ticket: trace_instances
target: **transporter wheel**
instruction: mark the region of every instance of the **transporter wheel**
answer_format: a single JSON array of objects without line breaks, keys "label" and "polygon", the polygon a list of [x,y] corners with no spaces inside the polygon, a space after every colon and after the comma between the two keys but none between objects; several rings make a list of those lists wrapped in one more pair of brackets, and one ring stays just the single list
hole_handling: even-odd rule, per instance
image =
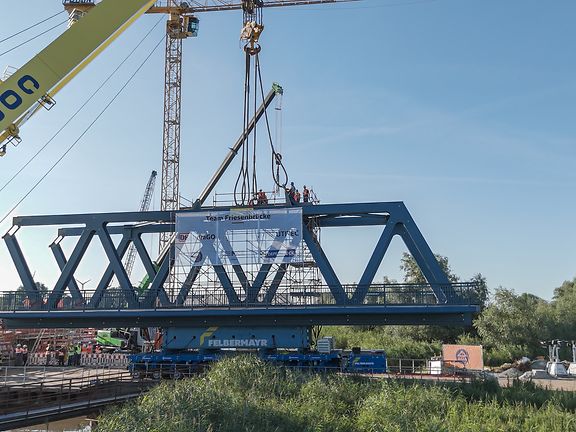
[{"label": "transporter wheel", "polygon": [[178,370],[176,370],[171,374],[171,378],[175,380],[178,380],[183,378],[183,374]]},{"label": "transporter wheel", "polygon": [[156,380],[160,380],[162,377],[161,371],[157,370],[152,373],[152,378]]}]

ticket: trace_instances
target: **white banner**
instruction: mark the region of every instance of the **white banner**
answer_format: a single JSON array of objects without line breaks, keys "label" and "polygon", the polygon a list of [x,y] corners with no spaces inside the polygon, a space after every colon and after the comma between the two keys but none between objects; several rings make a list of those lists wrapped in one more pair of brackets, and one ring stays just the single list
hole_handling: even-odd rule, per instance
[{"label": "white banner", "polygon": [[302,209],[298,208],[261,210],[253,209],[238,209],[227,211],[181,213],[176,214],[176,246],[177,266],[201,266],[207,261],[212,265],[221,265],[230,264],[234,265],[303,262],[301,243],[302,239]]}]

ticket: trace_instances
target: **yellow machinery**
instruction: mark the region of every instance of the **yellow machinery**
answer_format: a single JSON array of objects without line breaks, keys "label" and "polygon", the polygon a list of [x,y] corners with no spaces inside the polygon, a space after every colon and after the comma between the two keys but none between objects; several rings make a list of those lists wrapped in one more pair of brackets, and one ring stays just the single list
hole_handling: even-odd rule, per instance
[{"label": "yellow machinery", "polygon": [[[91,9],[80,21],[65,32],[6,80],[0,83],[0,142],[19,141],[19,127],[42,107],[49,109],[55,104],[53,97],[59,91],[128,27],[154,4],[155,0],[104,0],[95,5],[90,1],[69,2],[80,15]],[[0,157],[6,153],[6,142],[0,149]]]}]

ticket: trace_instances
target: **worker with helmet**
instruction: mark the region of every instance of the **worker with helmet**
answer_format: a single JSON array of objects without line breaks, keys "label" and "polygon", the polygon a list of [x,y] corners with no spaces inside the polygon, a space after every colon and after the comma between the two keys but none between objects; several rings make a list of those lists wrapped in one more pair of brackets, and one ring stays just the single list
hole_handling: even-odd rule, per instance
[{"label": "worker with helmet", "polygon": [[295,182],[291,182],[290,184],[290,188],[287,188],[286,191],[288,195],[288,197],[291,203],[294,204],[295,201],[294,198],[296,190],[294,183]]},{"label": "worker with helmet", "polygon": [[310,196],[310,192],[306,185],[304,185],[303,188],[302,196],[303,198],[303,202],[305,203],[309,202]]},{"label": "worker with helmet", "polygon": [[260,205],[267,205],[268,203],[268,199],[266,193],[260,189],[257,195],[257,204]]},{"label": "worker with helmet", "polygon": [[301,198],[301,196],[300,192],[296,188],[293,198],[295,203],[299,203]]},{"label": "worker with helmet", "polygon": [[23,365],[25,366],[27,365],[28,355],[28,348],[26,344],[24,344],[22,348],[22,355]]},{"label": "worker with helmet", "polygon": [[21,344],[17,344],[15,350],[15,366],[22,366],[23,364],[23,357]]}]

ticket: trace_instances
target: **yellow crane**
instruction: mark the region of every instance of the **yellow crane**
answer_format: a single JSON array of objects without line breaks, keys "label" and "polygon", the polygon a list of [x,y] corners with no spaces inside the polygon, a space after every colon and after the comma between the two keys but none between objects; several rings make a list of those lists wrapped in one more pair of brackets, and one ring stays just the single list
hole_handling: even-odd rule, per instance
[{"label": "yellow crane", "polygon": [[[263,29],[261,12],[263,8],[347,2],[360,0],[242,0],[238,1],[216,0],[192,1],[158,0],[63,0],[63,4],[69,15],[69,29],[6,80],[0,83],[0,156],[5,156],[8,143],[20,144],[20,127],[42,108],[50,109],[56,104],[55,95],[135,21],[145,13],[168,14],[166,30],[164,113],[161,197],[161,210],[179,210],[180,118],[181,111],[182,41],[187,38],[197,36],[199,20],[196,15],[205,12],[243,10],[242,37],[253,46],[258,40]],[[160,251],[170,240],[170,233],[163,233],[160,238]]]},{"label": "yellow crane", "polygon": [[55,104],[54,96],[71,80],[93,60],[127,28],[154,4],[156,0],[125,0],[120,2],[115,0],[104,0],[94,7],[94,1],[80,0],[69,0],[78,7],[92,9],[77,24],[72,26],[23,66],[17,70],[5,81],[0,83],[0,144],[0,157],[6,153],[6,144],[11,142],[20,143],[20,127],[34,114],[43,107],[49,109]]},{"label": "yellow crane", "polygon": [[[155,0],[62,0],[69,17],[70,28],[4,81],[0,80],[0,156],[5,156],[8,142],[20,143],[20,127],[42,108],[51,109],[55,104],[55,95],[104,50],[124,31],[144,13],[168,14],[166,46],[166,80],[165,111],[180,105],[180,94],[181,80],[182,40],[197,35],[199,21],[195,14],[206,12],[236,10],[253,11],[258,8],[346,2],[359,0],[244,0],[237,1],[217,0],[192,1]],[[165,139],[179,141],[179,130],[165,130]],[[165,123],[180,123],[175,112],[165,116]]]}]

